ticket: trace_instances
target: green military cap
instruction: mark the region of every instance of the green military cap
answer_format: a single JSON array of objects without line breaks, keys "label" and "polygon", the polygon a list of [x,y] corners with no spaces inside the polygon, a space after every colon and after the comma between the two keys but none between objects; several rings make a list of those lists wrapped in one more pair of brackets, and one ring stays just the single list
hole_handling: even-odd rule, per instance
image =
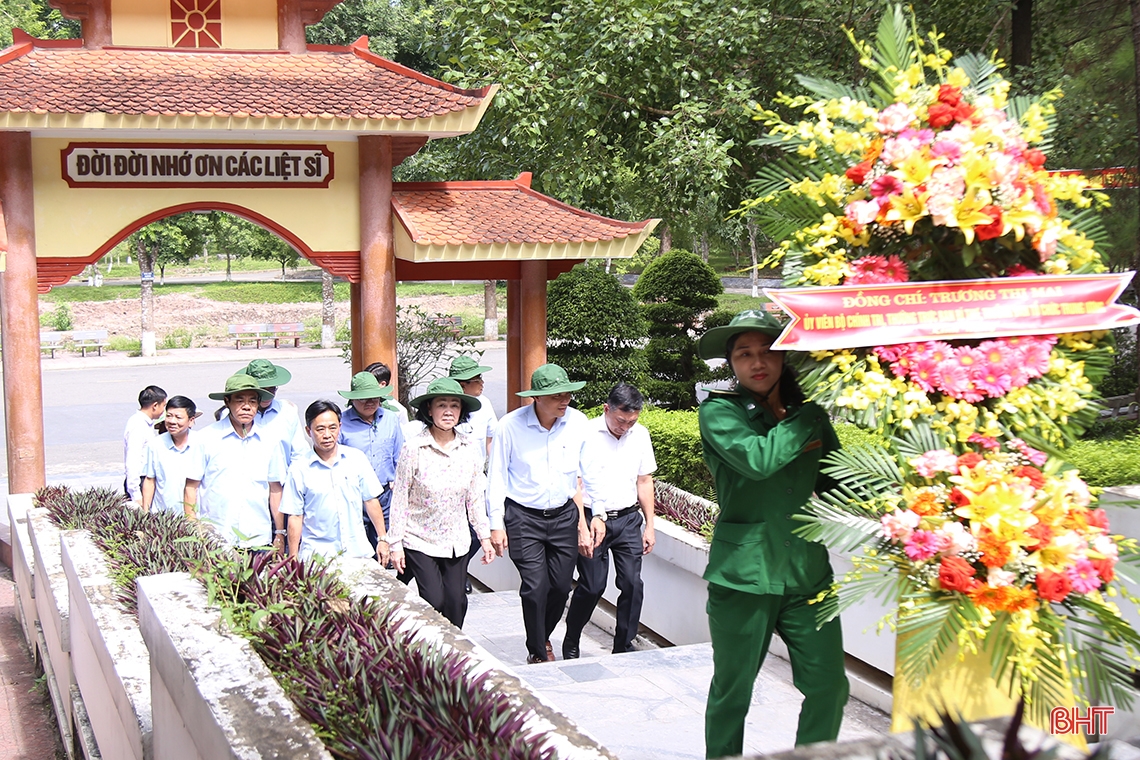
[{"label": "green military cap", "polygon": [[235,393],[248,390],[252,390],[257,392],[260,400],[263,401],[273,398],[273,394],[263,389],[255,378],[243,373],[237,373],[228,378],[226,381],[224,390],[220,392],[209,393],[208,397],[214,400],[223,400],[227,397]]},{"label": "green military cap", "polygon": [[408,404],[414,408],[421,409],[424,403],[430,403],[432,399],[440,397],[454,397],[459,399],[465,411],[469,414],[482,406],[482,401],[478,398],[464,393],[457,380],[452,377],[434,379],[429,385],[425,393],[413,399]]},{"label": "green military cap", "polygon": [[382,386],[371,372],[362,371],[353,375],[349,391],[337,391],[339,395],[349,400],[388,398],[392,392],[391,386]]},{"label": "green military cap", "polygon": [[531,378],[531,386],[530,390],[519,392],[515,394],[522,397],[530,397],[552,395],[580,390],[586,385],[586,381],[571,382],[565,370],[556,364],[544,364],[535,370]]},{"label": "green military cap", "polygon": [[746,310],[734,316],[728,325],[709,329],[700,339],[698,345],[698,353],[702,359],[725,358],[727,342],[734,336],[746,332],[759,332],[770,337],[774,340],[783,332],[784,326],[771,314],[765,311],[753,310]]},{"label": "green military cap", "polygon": [[281,386],[291,381],[291,373],[284,368],[264,359],[257,359],[250,362],[242,372],[247,375],[256,379],[260,387],[264,388]]},{"label": "green military cap", "polygon": [[449,377],[458,381],[464,381],[469,380],[478,375],[492,370],[493,368],[489,366],[480,365],[477,360],[467,356],[457,356],[452,361],[449,368]]}]

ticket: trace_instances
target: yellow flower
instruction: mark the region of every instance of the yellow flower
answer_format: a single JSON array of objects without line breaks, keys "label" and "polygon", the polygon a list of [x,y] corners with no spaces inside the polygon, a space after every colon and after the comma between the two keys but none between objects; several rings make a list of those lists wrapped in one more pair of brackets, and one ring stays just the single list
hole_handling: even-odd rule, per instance
[{"label": "yellow flower", "polygon": [[954,67],[948,74],[946,80],[947,84],[961,88],[967,88],[972,82],[962,68]]},{"label": "yellow flower", "polygon": [[916,197],[912,187],[908,186],[903,192],[891,197],[890,209],[886,212],[885,219],[889,221],[903,221],[907,234],[912,234],[915,223],[926,215],[925,200],[925,194]]},{"label": "yellow flower", "polygon": [[974,226],[991,224],[992,220],[990,216],[981,212],[982,208],[988,205],[989,200],[988,193],[978,192],[976,188],[971,187],[956,208],[956,223],[962,230],[967,245],[972,244],[974,240]]}]

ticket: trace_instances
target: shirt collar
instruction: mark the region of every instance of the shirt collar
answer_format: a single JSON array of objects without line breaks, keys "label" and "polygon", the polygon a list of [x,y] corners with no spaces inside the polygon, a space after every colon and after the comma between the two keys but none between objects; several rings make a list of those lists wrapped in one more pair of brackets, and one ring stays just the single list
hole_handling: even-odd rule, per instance
[{"label": "shirt collar", "polygon": [[436,443],[434,438],[431,434],[429,428],[425,427],[421,432],[405,442],[406,445],[418,448],[434,448],[445,455],[449,455],[466,446],[471,445],[471,441],[464,435],[457,433],[454,446],[448,450],[443,449]]},{"label": "shirt collar", "polygon": [[609,440],[620,442],[627,440],[632,432],[640,423],[635,423],[624,433],[619,437],[614,437],[605,421],[604,413],[590,422],[593,423],[595,431],[604,436]]},{"label": "shirt collar", "polygon": [[361,425],[376,427],[379,423],[386,411],[382,406],[378,408],[371,423],[366,423],[354,407],[350,405],[344,414],[345,418],[349,416]]},{"label": "shirt collar", "polygon": [[553,432],[562,425],[566,423],[566,416],[570,413],[569,409],[562,417],[556,419],[549,431],[543,427],[538,418],[535,408],[535,404],[532,403],[526,406],[527,411],[525,413],[527,426],[539,429],[545,432]]},{"label": "shirt collar", "polygon": [[185,451],[185,449],[189,447],[193,433],[193,429],[187,432],[186,445],[182,450],[178,449],[174,444],[172,436],[168,433],[163,433],[161,437],[166,448],[175,451]]},{"label": "shirt collar", "polygon": [[251,427],[250,432],[242,439],[238,434],[228,416],[218,422],[225,422],[223,437],[232,436],[242,440],[247,440],[255,437],[260,439],[260,432],[256,417]]},{"label": "shirt collar", "polygon": [[316,465],[328,469],[332,469],[341,461],[346,457],[343,449],[343,445],[338,444],[336,455],[330,462],[327,462],[318,455],[314,448],[309,447],[305,464],[308,466]]}]

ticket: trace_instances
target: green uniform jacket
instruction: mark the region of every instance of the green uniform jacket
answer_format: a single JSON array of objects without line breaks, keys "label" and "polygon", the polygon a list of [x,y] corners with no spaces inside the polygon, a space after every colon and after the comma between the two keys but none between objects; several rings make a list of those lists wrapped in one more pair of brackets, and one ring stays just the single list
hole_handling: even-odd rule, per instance
[{"label": "green uniform jacket", "polygon": [[808,594],[818,592],[832,576],[827,550],[822,544],[806,541],[792,533],[802,523],[792,518],[801,513],[813,492],[830,488],[834,482],[819,473],[820,459],[841,446],[824,410],[812,401],[793,409],[779,423],[772,414],[754,401],[750,395],[730,391],[713,393],[698,409],[704,459],[712,474],[721,511],[714,532],[708,566],[703,577],[711,583],[754,594]]}]

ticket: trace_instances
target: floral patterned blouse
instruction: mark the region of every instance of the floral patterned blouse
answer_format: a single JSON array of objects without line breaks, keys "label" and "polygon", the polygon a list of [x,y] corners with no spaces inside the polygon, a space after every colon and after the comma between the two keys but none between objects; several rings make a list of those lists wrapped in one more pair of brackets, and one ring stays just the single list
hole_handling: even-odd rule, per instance
[{"label": "floral patterned blouse", "polygon": [[426,429],[406,441],[397,464],[390,511],[389,543],[392,550],[412,549],[434,557],[457,557],[465,555],[470,547],[469,523],[481,541],[491,535],[485,507],[486,479],[484,473],[485,447],[460,434],[443,449]]}]

